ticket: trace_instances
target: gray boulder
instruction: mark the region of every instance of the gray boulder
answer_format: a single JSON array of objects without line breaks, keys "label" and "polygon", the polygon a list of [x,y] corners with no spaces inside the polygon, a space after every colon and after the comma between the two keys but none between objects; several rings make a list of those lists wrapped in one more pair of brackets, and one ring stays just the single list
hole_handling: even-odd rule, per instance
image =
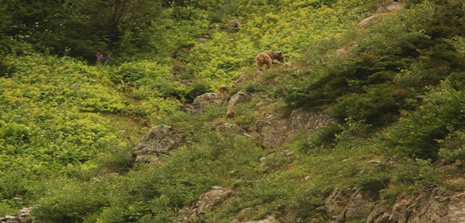
[{"label": "gray boulder", "polygon": [[265,218],[260,220],[254,221],[242,221],[236,220],[238,219],[232,221],[231,223],[280,223],[280,221],[276,220],[274,216],[268,216]]},{"label": "gray boulder", "polygon": [[216,185],[214,189],[201,195],[200,195],[199,199],[194,202],[189,206],[184,207],[180,212],[183,219],[177,221],[177,223],[182,223],[205,222],[204,217],[206,213],[215,209],[226,201],[234,195],[234,191],[231,188],[225,189]]},{"label": "gray boulder", "polygon": [[186,104],[182,106],[182,110],[189,113],[194,114],[204,111],[207,106],[209,105],[216,106],[220,106],[224,103],[224,99],[218,94],[209,92],[196,97],[193,102],[193,103],[190,104]]},{"label": "gray boulder", "polygon": [[227,110],[226,115],[228,118],[233,118],[235,115],[235,111],[234,107],[235,105],[244,101],[245,101],[248,95],[246,91],[241,90],[232,96],[231,97],[228,102],[227,106]]},{"label": "gray boulder", "polygon": [[32,208],[30,207],[26,208],[24,208],[18,211],[18,213],[14,215],[10,215],[2,217],[0,217],[0,223],[32,223],[33,221],[31,216]]},{"label": "gray boulder", "polygon": [[176,149],[182,145],[184,141],[184,137],[179,131],[174,128],[170,126],[164,125],[157,125],[150,130],[133,150],[136,157],[136,165],[143,163],[157,164],[161,161],[160,157],[170,155],[177,150]]},{"label": "gray boulder", "polygon": [[435,189],[431,191],[425,191],[414,194],[404,193],[399,196],[392,207],[386,207],[373,192],[365,191],[349,188],[347,189],[336,189],[325,201],[325,207],[328,214],[331,218],[331,223],[359,221],[363,221],[367,223],[422,223],[426,222],[447,223],[461,223],[465,222],[465,192],[458,192],[444,191],[440,189]]},{"label": "gray boulder", "polygon": [[298,133],[303,131],[310,134],[332,122],[330,119],[322,113],[312,113],[301,110],[296,110],[291,113],[288,117],[281,117],[269,116],[264,119],[256,121],[255,125],[250,128],[249,131],[258,133],[258,143],[265,147],[273,147],[282,145],[288,142],[294,138]]}]

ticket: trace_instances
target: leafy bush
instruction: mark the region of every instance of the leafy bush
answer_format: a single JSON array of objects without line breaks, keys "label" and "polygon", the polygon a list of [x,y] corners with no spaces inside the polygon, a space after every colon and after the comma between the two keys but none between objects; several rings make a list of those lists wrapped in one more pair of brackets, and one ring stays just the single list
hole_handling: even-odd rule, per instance
[{"label": "leafy bush", "polygon": [[139,85],[143,84],[151,79],[155,81],[162,79],[170,79],[170,67],[165,65],[161,65],[154,61],[150,61],[146,60],[147,61],[131,62],[127,62],[120,65],[114,73],[110,74],[110,78],[113,82],[118,83],[127,83],[133,85]]},{"label": "leafy bush", "polygon": [[0,194],[12,208],[17,208],[25,204],[13,202],[22,197],[29,197],[32,183],[61,172],[66,172],[69,167],[91,159],[107,149],[117,146],[127,146],[126,138],[117,138],[115,128],[106,115],[110,113],[122,115],[128,103],[122,96],[111,87],[112,83],[106,76],[107,70],[101,68],[89,67],[80,62],[67,58],[61,58],[42,56],[7,56],[6,61],[13,71],[9,77],[0,77],[0,148],[0,176],[2,180],[0,184]]},{"label": "leafy bush", "polygon": [[345,123],[340,126],[342,130],[341,132],[335,135],[336,141],[340,143],[345,143],[349,142],[354,138],[358,138],[369,135],[371,126],[373,125],[365,123],[365,121],[357,121],[351,118],[345,118]]},{"label": "leafy bush", "polygon": [[463,116],[464,96],[461,90],[454,89],[451,85],[451,81],[447,80],[442,82],[440,86],[433,90],[425,97],[422,105],[413,113],[400,119],[399,121],[388,133],[389,144],[394,148],[396,153],[424,159],[436,159],[438,154],[439,148],[438,140],[444,139],[449,132],[449,129],[453,129],[463,124]]},{"label": "leafy bush", "polygon": [[[109,2],[104,6],[100,0],[88,5],[72,5],[88,1],[73,0],[65,3],[75,20],[65,22],[66,26],[74,23],[79,31],[88,26],[94,28],[81,33],[79,37],[108,23],[113,18],[105,18],[109,5],[142,3],[138,11],[121,20],[120,26],[104,27],[93,35],[59,41],[54,52],[62,51],[64,42],[73,41],[74,48],[64,51],[76,56],[94,57],[94,50],[114,51],[116,58],[93,67],[66,57],[36,56],[6,56],[0,63],[0,194],[0,213],[11,212],[29,203],[40,204],[33,214],[39,222],[174,222],[178,211],[215,185],[234,188],[236,192],[233,198],[214,211],[205,215],[206,222],[229,222],[245,208],[251,208],[253,212],[247,220],[258,219],[270,214],[287,219],[289,213],[306,222],[328,221],[323,205],[324,200],[335,187],[355,186],[381,193],[385,199],[392,199],[404,189],[410,191],[438,183],[439,175],[431,161],[417,159],[439,159],[445,164],[464,158],[462,144],[464,94],[464,51],[462,7],[460,1],[419,1],[409,9],[387,16],[382,22],[367,29],[349,31],[367,3],[374,9],[378,1],[367,0],[347,1],[318,0],[244,1],[225,2],[221,0],[197,1],[172,0],[161,3],[143,1]],[[261,166],[260,158],[269,153],[240,131],[210,125],[231,122],[247,130],[258,118],[273,110],[282,109],[281,96],[285,97],[289,107],[330,110],[337,123],[321,129],[308,138],[301,137],[293,144],[273,149],[298,149],[303,151],[288,157],[272,156]],[[164,157],[161,165],[133,167],[131,148],[149,126],[155,124],[170,124],[184,133],[186,142],[173,156]],[[189,114],[179,111],[180,103],[190,102],[198,95],[233,83],[241,76],[248,78],[241,88],[260,95],[236,106],[237,115],[232,119],[224,120],[225,108],[210,106],[201,114]],[[256,74],[253,60],[256,54],[265,49],[282,50],[296,68],[276,68]],[[384,155],[378,144],[397,157],[406,155],[412,158],[393,162],[392,166],[367,166],[366,160]],[[44,37],[75,35],[79,33],[44,33],[39,27],[19,27],[25,33],[42,34],[24,40],[34,42]],[[237,32],[223,32],[221,22],[233,16],[243,21]],[[257,98],[264,96],[274,97],[277,101],[256,111]],[[349,57],[338,55],[335,50],[345,46],[353,47]],[[49,9],[41,9],[37,12],[60,12],[61,3],[54,2]],[[10,26],[11,18],[0,13],[0,28]],[[372,127],[384,127],[388,132],[385,138],[377,138],[377,130]],[[45,42],[33,46],[40,48],[50,46]],[[161,13],[151,18],[152,9]],[[41,23],[52,16],[39,17]],[[86,19],[98,18],[92,25]],[[92,39],[92,44],[85,44],[87,38]]]},{"label": "leafy bush", "polygon": [[327,126],[320,129],[311,135],[311,137],[298,142],[298,149],[302,152],[306,153],[311,151],[315,149],[324,148],[329,148],[335,144],[336,135],[342,131],[341,126],[340,126],[336,124],[332,124],[332,125]]},{"label": "leafy bush", "polygon": [[401,183],[406,185],[419,186],[426,186],[426,187],[437,184],[437,180],[439,180],[440,175],[437,174],[437,172],[430,161],[422,160],[419,159],[415,160],[407,160],[403,161],[395,173],[393,177],[393,181],[397,183]]},{"label": "leafy bush", "polygon": [[338,103],[332,108],[332,117],[341,122],[348,118],[351,118],[356,121],[364,121],[370,124],[385,124],[394,121],[394,117],[397,115],[400,108],[400,103],[404,95],[399,95],[400,90],[396,90],[396,87],[388,83],[389,84],[372,85],[366,88],[364,93],[353,93],[342,96],[338,99]]},{"label": "leafy bush", "polygon": [[51,182],[48,186],[47,192],[48,196],[47,198],[40,200],[39,205],[34,210],[33,214],[35,218],[41,222],[85,222],[85,216],[91,215],[98,211],[98,208],[104,206],[107,202],[103,192],[97,185],[89,183],[84,183],[76,181],[63,181],[57,180]]},{"label": "leafy bush", "polygon": [[[347,10],[347,3],[334,3],[331,7],[323,6],[318,10],[305,1],[285,2],[260,2],[240,1],[238,12],[240,18],[248,21],[241,26],[239,31],[235,33],[226,33],[216,32],[207,43],[194,45],[187,60],[190,61],[190,70],[198,77],[208,81],[214,89],[216,88],[229,85],[238,79],[241,74],[238,68],[251,66],[257,53],[266,49],[279,50],[285,52],[286,60],[296,57],[311,43],[324,37],[343,32],[348,28],[353,17],[349,16],[342,16]],[[269,12],[263,16],[263,11]]]},{"label": "leafy bush", "polygon": [[438,172],[430,161],[423,160],[419,159],[415,160],[409,159],[399,161],[396,165],[396,168],[390,171],[391,175],[390,179],[390,183],[387,188],[381,189],[380,194],[382,201],[387,205],[392,205],[397,200],[399,195],[406,193],[410,193],[427,190],[432,187],[437,186],[443,176]]},{"label": "leafy bush", "polygon": [[385,188],[389,185],[391,177],[391,175],[385,170],[368,170],[356,178],[356,182],[357,186],[364,190],[364,191],[368,191],[374,194],[376,194],[381,190]]},{"label": "leafy bush", "polygon": [[[100,172],[98,179],[90,182],[82,182],[74,180],[59,180],[64,186],[54,189],[46,188],[42,189],[48,192],[39,200],[40,208],[33,214],[40,220],[45,222],[62,221],[60,220],[77,221],[130,222],[135,221],[168,222],[172,220],[178,210],[214,185],[230,185],[234,178],[241,178],[243,174],[243,167],[255,162],[261,153],[261,149],[255,148],[248,138],[227,132],[214,132],[210,126],[203,121],[194,119],[190,116],[177,117],[183,120],[177,128],[181,129],[185,132],[188,145],[179,149],[180,151],[158,166],[142,166],[127,173],[127,175],[119,176],[112,175],[112,170],[124,170],[132,159],[127,150],[122,150],[120,155],[107,155],[85,164],[81,172],[74,172],[71,176],[79,176],[83,180],[88,179],[86,171],[95,172],[94,167]],[[101,167],[95,167],[92,162]],[[223,178],[228,175],[230,179]],[[79,207],[73,206],[76,203]]]},{"label": "leafy bush", "polygon": [[7,61],[5,57],[4,56],[0,54],[0,77],[11,77],[11,76],[14,71],[10,64],[12,63],[8,61]]},{"label": "leafy bush", "polygon": [[463,131],[464,130],[459,130],[455,131],[452,131],[446,136],[444,140],[438,140],[440,144],[440,148],[438,154],[439,159],[442,163],[447,164],[454,162],[457,160],[464,160],[465,158],[465,147],[464,149],[465,135]]},{"label": "leafy bush", "polygon": [[[431,23],[430,19],[418,20],[418,17],[422,17],[427,14],[434,14],[430,7],[425,6],[422,10],[407,12],[399,16],[383,20],[384,21],[362,32],[357,41],[350,60],[343,57],[335,56],[336,52],[330,53],[324,58],[324,61],[311,60],[310,66],[314,66],[311,71],[307,71],[305,80],[298,84],[296,90],[291,91],[287,99],[288,103],[293,106],[315,107],[332,102],[342,95],[348,93],[357,93],[363,90],[366,85],[379,84],[392,80],[394,72],[407,68],[414,58],[418,56],[415,49],[421,46],[424,41],[429,41],[428,36],[424,34],[424,31]],[[333,50],[335,46],[322,43],[326,51]],[[318,51],[322,51],[322,49],[314,49]]]},{"label": "leafy bush", "polygon": [[[454,2],[440,3],[426,1],[409,10],[401,11],[364,30],[360,30],[359,34],[349,33],[341,39],[335,39],[331,42],[325,41],[309,50],[304,58],[311,68],[294,74],[300,79],[286,83],[281,91],[290,107],[302,107],[313,110],[325,108],[331,105],[332,116],[341,124],[349,117],[357,121],[364,121],[375,126],[380,126],[391,123],[397,119],[401,109],[413,109],[421,103],[415,95],[429,90],[424,86],[435,85],[448,76],[464,69],[462,61],[463,55],[460,50],[462,44],[457,29],[447,29],[449,23],[460,24],[455,18],[446,19],[457,8],[451,7]],[[351,47],[350,59],[337,55],[335,43]],[[316,59],[311,57],[312,52],[324,56]],[[351,43],[349,38],[356,38],[357,42]],[[446,7],[450,7],[451,11],[443,11]],[[442,136],[445,133],[436,133]]]}]

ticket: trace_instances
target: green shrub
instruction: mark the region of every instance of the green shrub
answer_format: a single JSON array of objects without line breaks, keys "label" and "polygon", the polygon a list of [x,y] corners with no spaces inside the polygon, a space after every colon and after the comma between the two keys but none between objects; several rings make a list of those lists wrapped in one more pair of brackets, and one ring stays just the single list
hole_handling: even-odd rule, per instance
[{"label": "green shrub", "polygon": [[433,90],[426,96],[422,105],[413,113],[400,119],[398,123],[388,132],[389,145],[393,147],[396,153],[424,159],[436,159],[438,154],[439,148],[438,140],[444,139],[447,135],[450,128],[462,125],[464,121],[463,116],[464,96],[462,92],[452,88],[450,80],[442,81],[440,86]]},{"label": "green shrub", "polygon": [[196,97],[208,92],[209,90],[209,86],[208,84],[204,82],[198,81],[199,82],[194,82],[190,87],[185,97],[187,102],[193,102],[193,101]]},{"label": "green shrub", "polygon": [[400,183],[406,185],[411,185],[415,187],[421,186],[426,187],[437,184],[440,177],[433,165],[430,161],[422,160],[419,159],[415,160],[406,160],[401,162],[399,166],[394,173],[392,179],[394,183]]},{"label": "green shrub", "polygon": [[[114,176],[111,171],[123,173],[132,160],[128,150],[122,150],[112,155],[105,155],[83,166],[81,179],[86,180],[86,171],[94,172],[93,167],[97,169],[100,174],[90,182],[82,182],[74,180],[59,180],[61,186],[51,190],[49,185],[42,190],[49,191],[39,199],[40,207],[34,215],[42,222],[64,221],[131,222],[135,221],[166,222],[172,221],[178,210],[197,198],[202,193],[206,192],[214,185],[230,185],[233,179],[247,176],[246,167],[258,160],[262,151],[254,146],[248,138],[235,134],[231,131],[220,132],[212,131],[211,126],[200,120],[196,120],[189,116],[177,118],[192,120],[183,120],[182,126],[177,127],[185,132],[188,145],[181,148],[162,164],[154,166],[141,166],[121,176]],[[75,173],[69,176],[79,177],[81,173]],[[77,206],[72,206],[74,202]]]},{"label": "green shrub", "polygon": [[[121,82],[130,84],[135,85],[142,85],[148,81],[155,81],[161,79],[170,79],[170,66],[160,65],[154,61],[144,60],[146,61],[134,62],[129,62],[121,64],[114,73],[110,74],[110,78],[113,82],[117,83],[121,83]],[[148,79],[142,80],[144,78]]]},{"label": "green shrub", "polygon": [[24,195],[28,192],[29,182],[25,177],[25,173],[12,172],[7,173],[2,173],[0,176],[1,181],[0,186],[0,195],[2,198],[1,202],[10,207],[16,208],[21,207],[24,203],[23,199],[24,199],[23,195]]},{"label": "green shrub", "polygon": [[291,200],[290,210],[296,210],[298,217],[303,218],[310,218],[310,219],[322,222],[328,220],[324,208],[323,208],[327,194],[327,192],[323,191],[319,191],[318,189],[312,188],[308,188],[301,193],[297,192],[296,197]]},{"label": "green shrub", "polygon": [[369,135],[372,125],[368,124],[364,121],[357,121],[351,118],[349,118],[345,119],[345,123],[340,126],[342,130],[341,132],[335,135],[336,141],[339,143],[346,143],[351,141],[352,140],[350,139],[363,137]]},{"label": "green shrub", "polygon": [[367,171],[371,173],[365,173],[360,176],[357,177],[356,184],[362,189],[370,192],[376,194],[381,190],[385,188],[389,185],[390,179],[391,177],[389,173],[385,171],[377,171],[369,170]]},{"label": "green shrub", "polygon": [[3,202],[0,202],[0,215],[2,216],[11,215],[9,214],[14,214],[16,210],[17,209],[15,209],[11,207],[7,204]]},{"label": "green shrub", "polygon": [[238,11],[240,2],[237,0],[233,1],[230,1],[223,4],[217,8],[213,11],[210,16],[212,21],[215,22],[223,22],[225,18],[229,16],[233,16]]},{"label": "green shrub", "polygon": [[2,138],[2,142],[6,143],[17,144],[30,143],[30,140],[32,132],[27,126],[20,124],[12,122],[10,123],[5,123],[4,121],[0,120],[0,138]]},{"label": "green shrub", "polygon": [[53,181],[54,185],[48,185],[48,189],[47,192],[48,196],[41,199],[38,204],[37,208],[34,209],[33,214],[34,218],[41,222],[83,222],[85,216],[93,214],[106,204],[107,200],[104,195],[104,191],[102,190],[94,184],[84,183],[77,181],[70,181],[66,182],[57,181]]},{"label": "green shrub", "polygon": [[414,160],[410,159],[402,159],[397,161],[394,169],[390,170],[391,176],[389,185],[385,188],[380,191],[380,195],[383,202],[387,205],[393,205],[398,199],[399,195],[410,193],[421,192],[437,186],[442,179],[443,175],[440,174],[435,167],[430,161],[418,159]]},{"label": "green shrub", "polygon": [[398,113],[404,95],[399,95],[399,91],[390,83],[385,84],[373,85],[366,87],[363,93],[353,93],[344,95],[339,98],[337,104],[331,108],[331,116],[335,118],[337,121],[342,122],[348,118],[351,118],[356,121],[364,121],[370,124],[385,124],[394,121],[395,117]]},{"label": "green shrub", "polygon": [[7,60],[4,56],[0,54],[0,77],[7,77],[5,78],[11,77],[14,72],[14,68],[11,66],[11,62]]},{"label": "green shrub", "polygon": [[[349,61],[335,58],[327,61],[324,65],[317,65],[311,70],[306,71],[305,76],[307,76],[304,80],[300,80],[292,86],[285,98],[288,104],[293,107],[304,107],[310,109],[318,108],[336,101],[345,101],[339,98],[342,96],[347,97],[358,97],[355,95],[368,92],[369,97],[376,97],[376,90],[382,89],[384,94],[396,94],[388,91],[394,89],[390,84],[395,72],[407,67],[412,59],[399,60],[399,56],[393,56],[375,57],[368,55],[361,55],[363,56]],[[389,87],[385,90],[381,88]],[[395,97],[391,95],[389,98]]]},{"label": "green shrub", "polygon": [[465,158],[465,149],[464,145],[465,141],[465,133],[461,130],[456,130],[458,131],[453,131],[448,134],[445,138],[444,140],[439,140],[440,146],[438,156],[440,160],[443,164],[449,164],[454,162],[457,160],[464,160]]},{"label": "green shrub", "polygon": [[127,138],[117,138],[116,131],[120,128],[110,121],[109,112],[116,116],[121,115],[127,111],[126,107],[129,102],[114,89],[110,80],[106,78],[108,70],[103,67],[90,67],[73,59],[34,55],[35,56],[6,56],[6,61],[12,69],[12,75],[8,77],[0,77],[0,151],[0,178],[2,178],[0,193],[10,206],[16,208],[13,201],[17,198],[30,198],[33,189],[32,185],[57,173],[66,174],[81,163],[91,159],[110,148],[126,145]]},{"label": "green shrub", "polygon": [[332,125],[327,126],[320,129],[314,133],[313,133],[309,139],[304,139],[300,141],[297,142],[297,148],[302,152],[307,153],[313,150],[321,148],[330,148],[335,145],[335,143],[336,135],[342,131],[341,127],[340,126],[336,124],[332,124]]},{"label": "green shrub", "polygon": [[[413,109],[421,103],[416,95],[429,91],[425,86],[436,85],[451,74],[458,77],[459,71],[463,70],[463,55],[458,29],[445,29],[453,27],[452,23],[462,24],[454,18],[447,19],[456,8],[451,6],[456,3],[450,2],[444,3],[425,1],[411,10],[400,11],[391,17],[387,17],[381,22],[361,31],[358,35],[352,37],[357,39],[355,47],[350,53],[350,60],[336,55],[336,43],[348,45],[351,41],[343,38],[333,43],[323,41],[317,46],[310,49],[307,54],[315,53],[323,56],[316,59],[308,55],[306,59],[311,69],[301,71],[295,74],[300,78],[292,82],[286,83],[280,91],[284,96],[288,105],[292,107],[302,107],[313,110],[318,109],[323,109],[331,105],[331,115],[341,124],[348,118],[376,126],[385,125],[394,122],[402,109]],[[436,128],[438,132],[432,134],[442,137],[446,133]],[[450,7],[450,11],[443,11],[446,7]],[[346,38],[355,35],[349,33]]]}]

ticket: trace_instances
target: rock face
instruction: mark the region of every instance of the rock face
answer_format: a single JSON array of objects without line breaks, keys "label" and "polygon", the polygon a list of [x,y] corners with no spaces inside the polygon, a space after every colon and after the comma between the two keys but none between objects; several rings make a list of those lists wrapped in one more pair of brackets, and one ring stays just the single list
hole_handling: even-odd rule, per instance
[{"label": "rock face", "polygon": [[328,215],[330,215],[333,223],[340,222],[348,222],[358,220],[363,220],[368,223],[423,223],[427,222],[444,223],[460,223],[465,222],[465,192],[456,193],[444,192],[438,189],[428,192],[423,192],[415,195],[411,194],[403,194],[397,199],[392,208],[388,209],[377,201],[377,199],[369,193],[360,190],[348,189],[343,190],[336,190],[326,199],[325,204]]},{"label": "rock face", "polygon": [[182,216],[186,216],[181,220],[177,223],[199,223],[204,222],[204,215],[208,212],[213,210],[230,198],[234,195],[233,189],[224,189],[220,187],[215,187],[214,189],[206,193],[201,195],[198,200],[191,205],[187,207],[185,207],[180,211]]},{"label": "rock face", "polygon": [[[422,193],[416,196],[408,195],[399,198],[394,205],[390,213],[389,221],[394,222],[405,223],[409,222],[416,223],[429,222],[446,223],[454,223],[465,222],[465,192],[452,194],[440,191],[438,188],[429,193]],[[380,222],[381,219],[378,218],[371,221],[373,222]]]},{"label": "rock face", "polygon": [[156,164],[160,162],[160,157],[164,155],[169,155],[173,153],[178,147],[182,145],[184,138],[182,134],[174,128],[170,126],[164,125],[159,125],[154,127],[148,132],[134,149],[134,153],[136,157],[136,164],[145,163]]},{"label": "rock face", "polygon": [[2,217],[0,217],[0,223],[32,223],[31,214],[32,208],[28,207],[30,208],[24,208],[18,211],[19,212],[15,215],[10,215]]},{"label": "rock face", "polygon": [[274,216],[267,216],[266,218],[261,220],[255,221],[250,221],[244,223],[280,223],[279,221],[274,218]]},{"label": "rock face", "polygon": [[376,12],[379,13],[395,12],[400,10],[404,9],[404,5],[401,3],[397,1],[390,0],[386,0],[384,4],[381,4],[378,8]]},{"label": "rock face", "polygon": [[207,105],[220,106],[224,103],[224,99],[219,95],[215,93],[206,93],[196,97],[193,102],[192,104],[187,104],[183,105],[182,109],[187,112],[190,113],[194,114],[203,111],[206,107]]},{"label": "rock face", "polygon": [[193,104],[198,105],[202,107],[208,105],[213,105],[218,106],[222,105],[223,101],[223,100],[218,94],[214,93],[206,93],[199,96],[194,99]]},{"label": "rock face", "polygon": [[247,208],[243,210],[240,212],[239,217],[232,221],[231,223],[280,223],[280,221],[276,220],[275,217],[270,215],[263,219],[255,221],[248,221],[244,220],[244,216],[249,215],[251,214],[248,212],[252,212],[254,211],[253,208]]},{"label": "rock face", "polygon": [[233,118],[235,115],[235,111],[234,106],[239,103],[243,102],[247,97],[248,95],[246,91],[241,90],[232,96],[231,97],[228,102],[226,116],[229,118]]},{"label": "rock face", "polygon": [[266,156],[260,158],[260,166],[262,169],[266,169],[270,164],[270,161],[268,160],[272,160],[271,164],[272,163],[274,158],[279,157],[279,158],[288,160],[290,163],[293,159],[294,161],[293,151],[289,150],[282,150],[284,151],[272,153]]},{"label": "rock face", "polygon": [[347,58],[349,58],[351,53],[358,47],[358,44],[355,42],[351,42],[353,43],[348,44],[343,47],[336,50],[336,53],[340,56]]},{"label": "rock face", "polygon": [[371,208],[376,200],[376,196],[370,193],[359,190],[349,189],[351,188],[343,190],[336,190],[325,200],[325,204],[327,211],[328,215],[330,216],[333,223],[347,222],[365,219],[371,212],[372,210]]},{"label": "rock face", "polygon": [[247,98],[248,94],[246,91],[241,90],[232,96],[231,97],[228,102],[228,107],[230,107],[242,102]]},{"label": "rock face", "polygon": [[240,20],[236,18],[237,19],[231,19],[227,21],[226,27],[229,32],[237,32],[239,31],[242,24],[241,20]]},{"label": "rock face", "polygon": [[217,131],[224,132],[228,131],[232,131],[241,134],[243,134],[243,129],[239,126],[237,124],[231,123],[219,123],[217,124],[211,123]]},{"label": "rock face", "polygon": [[381,21],[383,16],[387,15],[387,14],[396,12],[403,9],[404,8],[403,4],[399,2],[395,2],[391,0],[387,1],[378,8],[376,13],[364,19],[357,24],[361,28],[365,28],[375,24]]},{"label": "rock face", "polygon": [[360,28],[365,28],[375,24],[381,21],[382,17],[382,14],[377,14],[370,16],[364,19],[357,24]]},{"label": "rock face", "polygon": [[270,117],[264,120],[257,121],[250,131],[255,131],[259,133],[258,142],[261,145],[265,147],[270,147],[279,146],[287,142],[295,136],[299,132],[303,130],[307,132],[307,133],[311,133],[318,129],[322,128],[324,126],[329,124],[332,121],[322,114],[324,113],[314,114],[300,110],[296,110],[291,113],[289,117],[282,117],[278,118],[274,117]]}]

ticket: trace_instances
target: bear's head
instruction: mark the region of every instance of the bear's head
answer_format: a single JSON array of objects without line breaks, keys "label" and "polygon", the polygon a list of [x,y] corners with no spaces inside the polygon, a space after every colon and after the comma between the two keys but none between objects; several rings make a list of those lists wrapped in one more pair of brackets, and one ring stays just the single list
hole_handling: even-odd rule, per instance
[{"label": "bear's head", "polygon": [[273,58],[278,60],[282,62],[283,62],[284,58],[283,57],[283,53],[280,51],[277,51],[273,52]]}]

